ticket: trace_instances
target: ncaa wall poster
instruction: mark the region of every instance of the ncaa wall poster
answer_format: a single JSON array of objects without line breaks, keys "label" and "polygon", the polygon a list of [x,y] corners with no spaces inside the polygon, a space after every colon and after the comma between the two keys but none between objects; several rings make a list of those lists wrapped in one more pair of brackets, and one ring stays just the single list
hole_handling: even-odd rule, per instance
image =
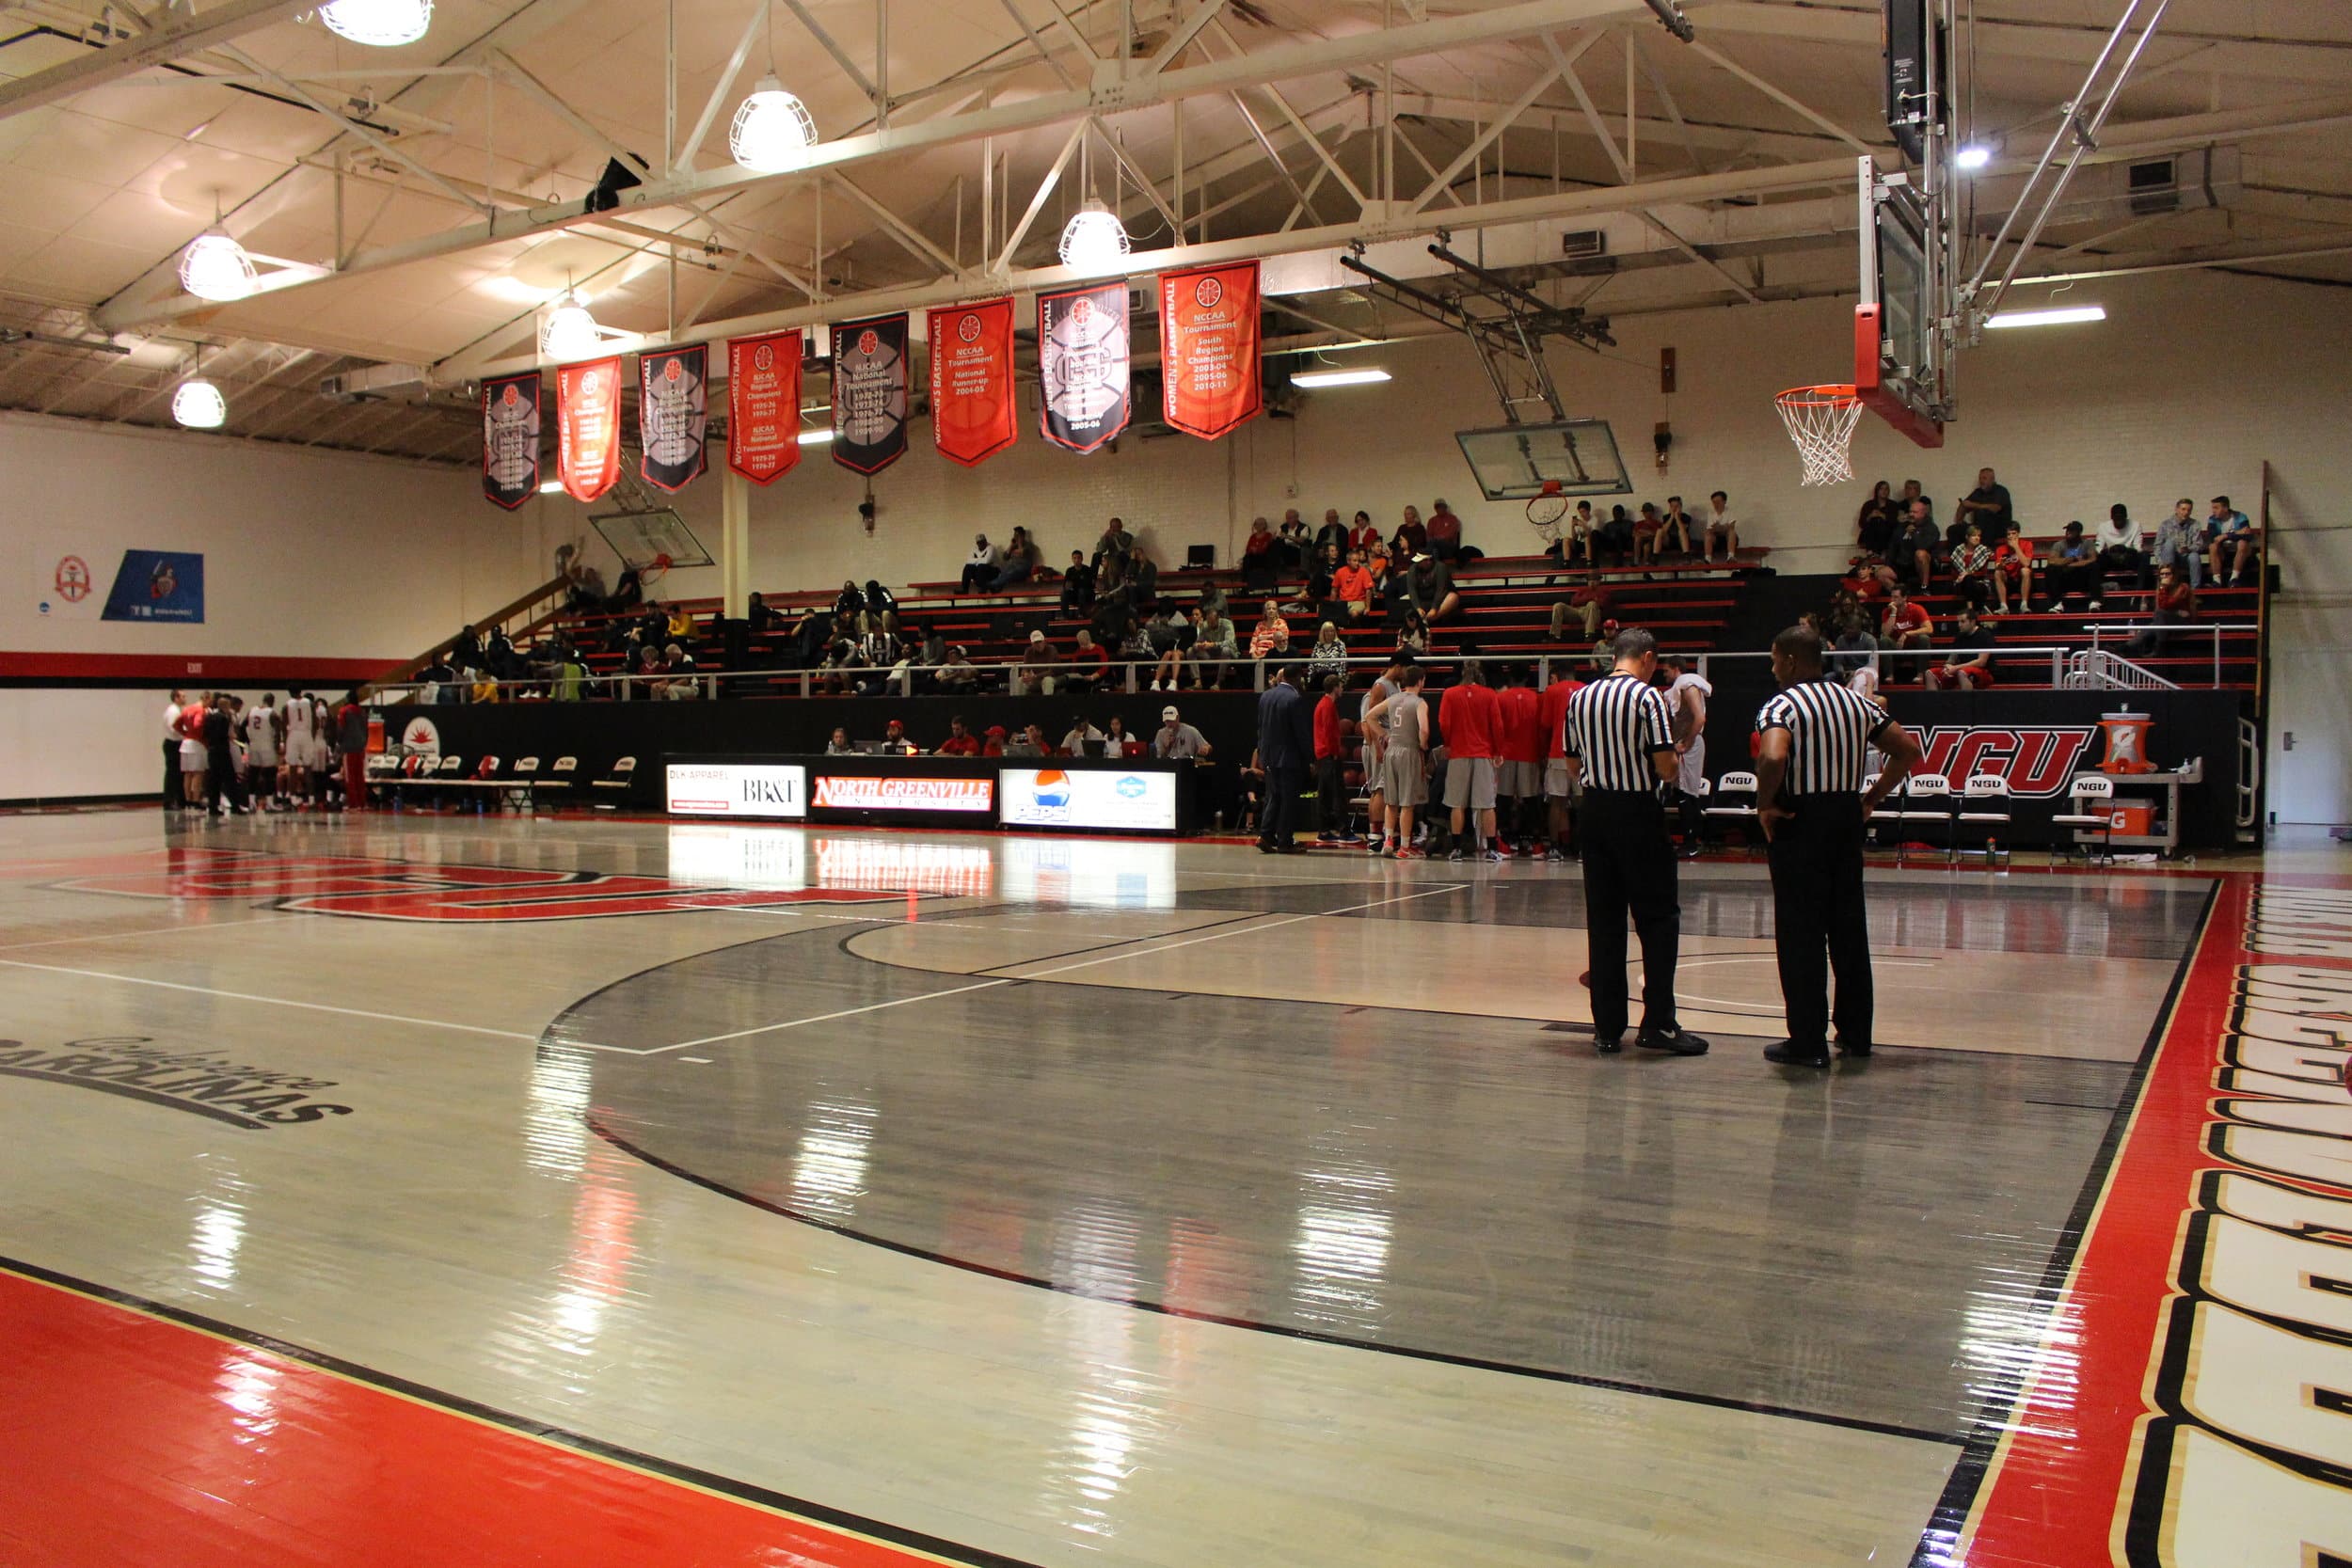
[{"label": "ncaa wall poster", "polygon": [[971,467],[1010,446],[1017,437],[1018,423],[1014,382],[1014,303],[1009,297],[930,310],[929,318],[930,400],[936,448],[948,459]]},{"label": "ncaa wall poster", "polygon": [[557,371],[558,397],[559,473],[564,491],[581,502],[595,501],[612,488],[618,479],[622,423],[622,360],[617,356],[564,366]]},{"label": "ncaa wall poster", "polygon": [[540,481],[540,373],[534,371],[516,375],[485,379],[482,384],[484,437],[483,483],[485,497],[508,511],[518,508],[536,494]]},{"label": "ncaa wall poster", "polygon": [[1038,297],[1038,333],[1042,396],[1041,429],[1047,440],[1080,453],[1096,451],[1125,430],[1130,419],[1130,356],[1127,285],[1121,280]]},{"label": "ncaa wall poster", "polygon": [[727,465],[729,469],[764,487],[793,467],[800,459],[802,333],[792,330],[727,341],[726,349],[728,375],[728,409]]},{"label": "ncaa wall poster", "polygon": [[664,491],[676,492],[706,470],[707,346],[696,345],[641,355],[639,362],[639,429],[642,479]]},{"label": "ncaa wall poster", "polygon": [[901,457],[907,449],[909,317],[904,313],[845,324],[834,329],[833,417],[834,431],[833,458],[840,465],[866,475],[881,471]]},{"label": "ncaa wall poster", "polygon": [[1161,276],[1162,363],[1165,421],[1172,428],[1206,439],[1218,438],[1257,415],[1261,410],[1259,263],[1253,260],[1233,264],[1168,273]]}]

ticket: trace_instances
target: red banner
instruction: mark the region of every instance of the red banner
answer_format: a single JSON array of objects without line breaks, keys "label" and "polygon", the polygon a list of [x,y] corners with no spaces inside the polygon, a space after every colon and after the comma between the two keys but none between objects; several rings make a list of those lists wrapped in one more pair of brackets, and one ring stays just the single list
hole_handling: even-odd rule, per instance
[{"label": "red banner", "polygon": [[1164,420],[1172,428],[1204,438],[1219,438],[1261,411],[1259,262],[1254,261],[1161,274]]},{"label": "red banner", "polygon": [[930,396],[936,449],[954,462],[972,467],[1011,445],[1017,437],[1017,414],[1014,386],[1014,306],[1010,297],[933,310],[930,311]]},{"label": "red banner", "polygon": [[802,333],[794,330],[728,341],[726,347],[729,379],[727,467],[756,483],[766,486],[799,462]]},{"label": "red banner", "polygon": [[605,359],[561,366],[557,372],[559,475],[565,492],[583,503],[596,500],[617,482],[620,460],[622,361],[618,356]]}]

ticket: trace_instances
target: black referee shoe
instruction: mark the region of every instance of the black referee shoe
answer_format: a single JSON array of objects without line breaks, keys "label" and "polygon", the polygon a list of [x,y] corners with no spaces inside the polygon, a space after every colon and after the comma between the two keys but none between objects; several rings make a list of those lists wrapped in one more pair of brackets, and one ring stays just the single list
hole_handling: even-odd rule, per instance
[{"label": "black referee shoe", "polygon": [[1709,1048],[1708,1040],[1678,1027],[1667,1030],[1643,1030],[1635,1042],[1644,1049],[1665,1052],[1680,1055],[1692,1056],[1706,1053]]},{"label": "black referee shoe", "polygon": [[1872,1047],[1869,1043],[1851,1044],[1841,1038],[1835,1042],[1836,1052],[1839,1056],[1867,1058],[1872,1055]]},{"label": "black referee shoe", "polygon": [[1817,1043],[1807,1047],[1791,1040],[1786,1039],[1764,1048],[1763,1056],[1770,1062],[1785,1065],[1825,1069],[1831,1065],[1827,1045]]},{"label": "black referee shoe", "polygon": [[1623,1034],[1603,1035],[1597,1033],[1595,1037],[1595,1050],[1601,1054],[1614,1054],[1622,1053],[1624,1046]]}]

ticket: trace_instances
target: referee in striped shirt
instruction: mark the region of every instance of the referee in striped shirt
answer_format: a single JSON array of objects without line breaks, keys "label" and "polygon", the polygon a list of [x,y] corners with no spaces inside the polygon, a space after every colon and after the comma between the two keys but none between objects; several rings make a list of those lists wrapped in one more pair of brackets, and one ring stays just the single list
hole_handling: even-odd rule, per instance
[{"label": "referee in striped shirt", "polygon": [[1658,663],[1654,639],[1646,629],[1628,628],[1613,641],[1613,672],[1570,697],[1562,745],[1569,776],[1584,781],[1579,831],[1587,918],[1590,1000],[1597,1050],[1618,1053],[1628,1023],[1627,919],[1629,911],[1640,940],[1645,969],[1644,1017],[1637,1045],[1691,1056],[1706,1053],[1708,1041],[1677,1027],[1674,991],[1679,928],[1677,862],[1669,840],[1661,789],[1677,778],[1679,763],[1669,705],[1652,682]]},{"label": "referee in striped shirt", "polygon": [[[1757,717],[1757,797],[1773,892],[1775,952],[1789,1037],[1763,1052],[1768,1061],[1820,1069],[1829,1066],[1828,1032],[1832,1018],[1824,959],[1837,981],[1835,1018],[1839,1053],[1861,1058],[1871,1053],[1874,995],[1865,903],[1863,850],[1867,817],[1920,760],[1921,746],[1900,724],[1824,670],[1825,647],[1818,633],[1794,626],[1774,639],[1772,669],[1784,689],[1765,703]],[[1887,759],[1879,778],[1865,787],[1866,751],[1875,744]]]}]

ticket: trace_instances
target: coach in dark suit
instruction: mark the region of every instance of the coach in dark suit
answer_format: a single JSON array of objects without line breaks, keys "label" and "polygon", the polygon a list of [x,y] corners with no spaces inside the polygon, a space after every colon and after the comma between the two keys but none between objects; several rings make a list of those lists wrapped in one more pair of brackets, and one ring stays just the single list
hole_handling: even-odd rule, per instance
[{"label": "coach in dark suit", "polygon": [[1265,775],[1265,796],[1261,814],[1261,834],[1256,847],[1263,853],[1299,853],[1293,840],[1299,813],[1299,797],[1314,754],[1311,705],[1293,681],[1293,667],[1286,665],[1275,669],[1258,708],[1258,752]]}]

